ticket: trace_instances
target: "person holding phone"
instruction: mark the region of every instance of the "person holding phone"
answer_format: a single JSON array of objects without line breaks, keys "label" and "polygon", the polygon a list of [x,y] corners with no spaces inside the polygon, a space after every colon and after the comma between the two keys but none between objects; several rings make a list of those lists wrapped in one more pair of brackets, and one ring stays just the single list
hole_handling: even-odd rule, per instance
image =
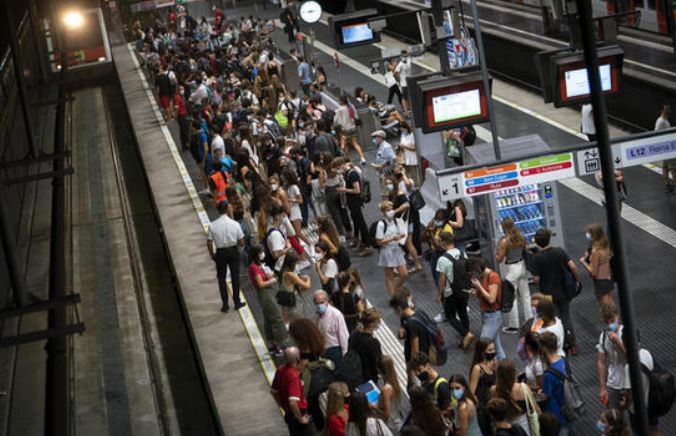
[{"label": "person holding phone", "polygon": [[467,269],[471,276],[472,292],[479,300],[482,320],[482,328],[480,337],[492,339],[494,342],[498,360],[503,360],[506,356],[500,341],[500,330],[502,325],[501,298],[501,279],[499,274],[488,267],[487,261],[482,258],[472,258],[467,263]]},{"label": "person holding phone", "polygon": [[[408,276],[408,270],[401,245],[405,243],[407,235],[407,228],[405,223],[399,218],[395,218],[394,204],[390,201],[382,201],[379,207],[384,217],[377,224],[375,238],[380,250],[378,265],[384,268],[386,287],[391,297],[395,292],[401,290]],[[394,272],[396,269],[399,273],[399,277],[395,287],[394,280]]]}]

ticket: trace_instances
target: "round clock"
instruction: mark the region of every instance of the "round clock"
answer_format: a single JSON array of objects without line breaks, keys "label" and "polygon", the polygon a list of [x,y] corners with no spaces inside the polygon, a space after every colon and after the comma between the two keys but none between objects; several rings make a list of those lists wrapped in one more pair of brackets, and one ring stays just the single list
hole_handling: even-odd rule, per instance
[{"label": "round clock", "polygon": [[301,19],[307,23],[314,23],[319,21],[321,17],[322,13],[322,9],[321,5],[317,2],[313,0],[308,0],[301,4],[299,12]]}]

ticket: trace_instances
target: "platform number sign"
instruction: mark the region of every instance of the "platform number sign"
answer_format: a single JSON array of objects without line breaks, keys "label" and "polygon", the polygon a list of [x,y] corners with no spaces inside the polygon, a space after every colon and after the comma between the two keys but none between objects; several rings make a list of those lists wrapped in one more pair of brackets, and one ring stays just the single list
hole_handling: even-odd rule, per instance
[{"label": "platform number sign", "polygon": [[455,199],[459,197],[463,196],[462,173],[452,174],[440,176],[438,180],[440,196],[442,201],[447,201]]}]

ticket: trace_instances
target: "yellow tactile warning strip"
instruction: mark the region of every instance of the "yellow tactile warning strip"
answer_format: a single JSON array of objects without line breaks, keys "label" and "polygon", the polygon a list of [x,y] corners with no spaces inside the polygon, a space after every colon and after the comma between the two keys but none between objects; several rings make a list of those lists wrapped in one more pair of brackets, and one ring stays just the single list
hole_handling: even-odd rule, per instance
[{"label": "yellow tactile warning strip", "polygon": [[[145,90],[150,104],[160,126],[169,149],[200,221],[206,236],[210,224],[210,220],[197,191],[169,129],[160,111],[154,96],[143,72],[132,44],[128,44],[127,47],[137,72]],[[243,323],[267,381],[271,384],[276,370],[275,364],[269,354],[264,340],[248,304],[237,311]],[[240,297],[246,303],[245,294],[240,292]]]}]

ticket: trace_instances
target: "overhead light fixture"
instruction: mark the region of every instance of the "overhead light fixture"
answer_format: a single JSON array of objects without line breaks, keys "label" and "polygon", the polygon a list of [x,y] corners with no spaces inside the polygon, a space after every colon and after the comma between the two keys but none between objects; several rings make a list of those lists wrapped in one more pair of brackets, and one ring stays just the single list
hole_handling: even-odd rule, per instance
[{"label": "overhead light fixture", "polygon": [[63,19],[64,24],[67,28],[72,30],[80,28],[84,23],[84,17],[81,12],[77,11],[69,11],[64,14]]}]

